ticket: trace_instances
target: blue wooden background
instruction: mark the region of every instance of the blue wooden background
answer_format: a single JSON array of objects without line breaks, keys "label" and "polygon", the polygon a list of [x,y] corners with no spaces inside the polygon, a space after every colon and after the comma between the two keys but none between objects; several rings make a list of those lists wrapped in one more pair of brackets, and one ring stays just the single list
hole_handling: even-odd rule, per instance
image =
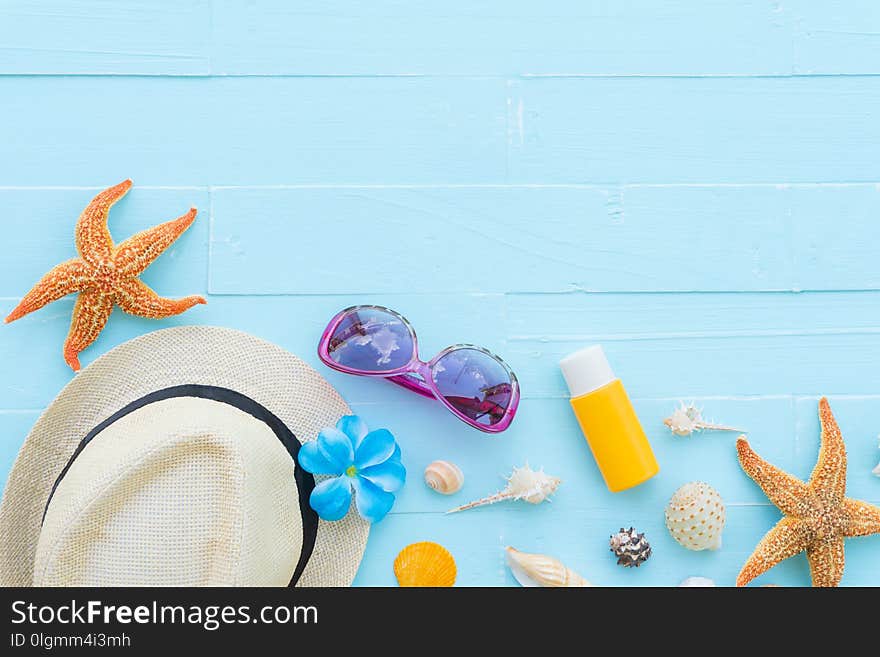
[{"label": "blue wooden background", "polygon": [[[828,394],[848,442],[850,495],[880,503],[880,479],[872,477],[880,428],[880,6],[873,0],[548,0],[480,0],[446,3],[411,0],[289,2],[285,0],[53,1],[0,0],[0,302],[8,310],[45,270],[72,254],[75,217],[97,190],[131,176],[136,186],[111,214],[111,231],[120,239],[196,205],[201,211],[193,228],[147,272],[144,279],[164,295],[206,294],[210,304],[160,324],[115,313],[99,342],[84,354],[85,364],[118,343],[161,326],[194,323],[233,326],[272,340],[319,366],[313,349],[326,320],[344,305],[365,302],[389,305],[413,320],[427,355],[455,341],[483,344],[506,358],[521,379],[525,398],[513,428],[495,439],[470,430],[437,405],[387,384],[321,371],[372,425],[389,427],[400,438],[410,478],[391,516],[374,528],[356,584],[392,585],[392,558],[408,542],[433,539],[447,545],[459,563],[459,585],[512,585],[503,557],[504,545],[555,555],[600,585],[675,585],[689,575],[709,576],[726,585],[778,514],[736,465],[733,434],[675,438],[660,423],[679,399],[695,400],[713,418],[749,429],[756,450],[799,476],[808,476],[818,450],[817,397]],[[662,474],[634,491],[608,494],[571,414],[557,363],[563,354],[599,341],[628,387],[661,462]],[[0,484],[38,413],[72,376],[59,354],[73,301],[64,300],[0,331]],[[674,544],[663,525],[663,504],[679,485],[698,478],[714,484],[729,505],[722,550],[695,554]],[[500,488],[502,475],[525,460],[565,479],[551,505],[501,505],[448,517],[443,510]],[[648,533],[656,555],[638,571],[617,568],[606,546],[610,532],[631,524]],[[848,541],[845,585],[880,585],[880,536]],[[467,476],[463,492],[450,499],[432,493],[420,482],[423,467],[437,457],[458,462]],[[784,585],[809,584],[806,559],[799,555],[759,580]]]}]

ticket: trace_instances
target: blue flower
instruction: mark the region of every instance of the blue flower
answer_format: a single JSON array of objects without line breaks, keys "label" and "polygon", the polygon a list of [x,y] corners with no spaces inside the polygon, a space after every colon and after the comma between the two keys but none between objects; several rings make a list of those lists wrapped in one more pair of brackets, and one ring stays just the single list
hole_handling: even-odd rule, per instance
[{"label": "blue flower", "polygon": [[318,475],[334,476],[316,485],[310,496],[310,505],[322,519],[329,521],[339,520],[347,514],[354,493],[357,509],[361,516],[370,522],[378,522],[388,513],[394,502],[394,493],[402,488],[407,473],[401,462],[400,449],[390,431],[383,429],[368,431],[367,425],[358,415],[341,417],[335,428],[325,428],[319,434],[317,440],[303,444],[299,451],[299,464],[305,471]]}]

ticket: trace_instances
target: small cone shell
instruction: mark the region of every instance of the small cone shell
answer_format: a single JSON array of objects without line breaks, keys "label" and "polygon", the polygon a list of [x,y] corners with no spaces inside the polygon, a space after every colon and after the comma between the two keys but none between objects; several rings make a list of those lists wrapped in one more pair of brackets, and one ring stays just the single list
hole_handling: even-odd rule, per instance
[{"label": "small cone shell", "polygon": [[666,525],[671,535],[679,544],[688,549],[697,551],[704,550],[715,550],[721,547],[722,532],[726,521],[726,510],[720,494],[709,485],[703,482],[690,482],[680,487],[673,495],[666,507]]},{"label": "small cone shell", "polygon": [[424,477],[426,485],[437,492],[446,495],[453,494],[461,489],[464,482],[464,476],[460,468],[456,465],[447,461],[438,460],[431,463],[427,466],[424,473]]},{"label": "small cone shell", "polygon": [[589,587],[594,586],[577,573],[568,568],[555,558],[540,554],[533,554],[521,552],[511,547],[506,547],[508,565],[517,581],[524,587]]},{"label": "small cone shell", "polygon": [[398,555],[393,564],[394,572],[401,587],[452,587],[455,582],[457,570],[454,559],[447,549],[435,542],[419,542],[407,546]]}]

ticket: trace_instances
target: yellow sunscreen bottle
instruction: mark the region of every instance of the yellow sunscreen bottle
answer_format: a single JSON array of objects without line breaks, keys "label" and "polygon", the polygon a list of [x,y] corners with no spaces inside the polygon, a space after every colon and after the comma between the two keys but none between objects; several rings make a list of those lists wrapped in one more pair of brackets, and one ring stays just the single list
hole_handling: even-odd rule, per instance
[{"label": "yellow sunscreen bottle", "polygon": [[560,366],[571,395],[571,405],[609,490],[616,492],[636,486],[651,478],[659,472],[659,466],[629,398],[620,380],[616,378],[600,345],[596,345],[572,353],[560,361]]}]

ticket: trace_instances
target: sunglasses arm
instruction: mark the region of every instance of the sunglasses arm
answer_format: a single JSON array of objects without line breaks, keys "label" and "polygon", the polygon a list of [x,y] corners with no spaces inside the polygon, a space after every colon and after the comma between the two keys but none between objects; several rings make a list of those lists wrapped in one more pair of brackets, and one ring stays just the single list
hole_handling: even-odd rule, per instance
[{"label": "sunglasses arm", "polygon": [[417,378],[406,374],[387,377],[387,380],[416,393],[429,398],[434,399],[434,395],[424,382]]}]

